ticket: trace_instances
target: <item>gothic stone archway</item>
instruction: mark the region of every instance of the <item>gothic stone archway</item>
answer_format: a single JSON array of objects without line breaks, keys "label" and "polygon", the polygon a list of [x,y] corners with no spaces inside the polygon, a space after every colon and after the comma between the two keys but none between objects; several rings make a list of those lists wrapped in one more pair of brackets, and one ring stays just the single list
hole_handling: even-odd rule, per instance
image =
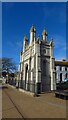
[{"label": "gothic stone archway", "polygon": [[28,68],[28,64],[26,62],[25,69],[25,88],[26,90],[26,86],[27,76]]}]

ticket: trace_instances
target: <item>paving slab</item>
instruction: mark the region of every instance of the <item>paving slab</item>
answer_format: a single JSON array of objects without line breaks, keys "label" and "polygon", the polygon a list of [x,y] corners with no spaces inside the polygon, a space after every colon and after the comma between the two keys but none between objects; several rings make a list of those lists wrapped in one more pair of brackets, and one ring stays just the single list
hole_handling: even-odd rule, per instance
[{"label": "paving slab", "polygon": [[[66,115],[68,107],[66,103],[66,100],[60,99],[55,97],[54,93],[48,93],[42,94],[38,97],[34,97],[30,95],[28,95],[22,92],[15,88],[13,88],[7,85],[8,89],[2,90],[5,91],[6,91],[11,98],[12,100],[15,104],[19,110],[20,112],[24,117],[25,118],[66,118]],[[10,117],[19,117],[19,113],[16,113],[18,111],[14,110],[16,108],[13,108],[13,106],[11,102],[7,97],[4,92],[3,92],[3,117],[8,116],[6,117],[12,116]],[[12,110],[16,112],[14,113],[15,112],[11,112]],[[4,110],[5,109],[6,109],[5,111]],[[6,111],[7,110],[7,113]],[[13,116],[12,115],[13,113]]]}]

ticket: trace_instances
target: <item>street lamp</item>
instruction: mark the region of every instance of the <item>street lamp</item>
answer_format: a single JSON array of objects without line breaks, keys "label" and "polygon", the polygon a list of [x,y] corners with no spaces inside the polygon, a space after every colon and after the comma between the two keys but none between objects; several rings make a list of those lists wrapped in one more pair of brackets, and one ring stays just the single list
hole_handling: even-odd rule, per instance
[{"label": "street lamp", "polygon": [[7,81],[5,82],[8,82],[8,68],[6,68],[7,73],[6,78],[7,76]]}]

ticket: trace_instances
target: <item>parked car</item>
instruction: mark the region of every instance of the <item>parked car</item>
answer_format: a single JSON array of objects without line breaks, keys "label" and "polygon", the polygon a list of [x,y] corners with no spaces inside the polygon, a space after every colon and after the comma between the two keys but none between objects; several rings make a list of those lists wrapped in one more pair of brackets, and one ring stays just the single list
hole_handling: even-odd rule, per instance
[{"label": "parked car", "polygon": [[67,79],[63,79],[65,80],[61,82],[57,84],[56,85],[56,89],[59,90],[67,90],[68,88],[68,78],[65,78]]},{"label": "parked car", "polygon": [[68,78],[66,78],[65,77],[64,82],[67,82],[68,80]]}]

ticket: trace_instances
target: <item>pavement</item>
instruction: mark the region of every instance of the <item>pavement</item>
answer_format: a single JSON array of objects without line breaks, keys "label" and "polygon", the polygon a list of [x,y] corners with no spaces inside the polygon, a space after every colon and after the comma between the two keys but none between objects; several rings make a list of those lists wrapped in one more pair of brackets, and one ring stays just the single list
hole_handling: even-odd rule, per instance
[{"label": "pavement", "polygon": [[1,88],[2,84],[1,82],[0,85],[0,120],[2,119],[2,86]]},{"label": "pavement", "polygon": [[15,88],[10,87],[12,86],[7,85],[5,86],[7,87],[3,88],[2,93],[2,118],[23,118],[21,119],[28,118],[66,118],[66,116],[68,108],[67,103],[68,101],[67,100],[59,99],[61,98],[56,98],[54,93],[48,93],[42,94],[38,97],[34,97],[30,95],[26,95],[28,94],[22,92]]}]

